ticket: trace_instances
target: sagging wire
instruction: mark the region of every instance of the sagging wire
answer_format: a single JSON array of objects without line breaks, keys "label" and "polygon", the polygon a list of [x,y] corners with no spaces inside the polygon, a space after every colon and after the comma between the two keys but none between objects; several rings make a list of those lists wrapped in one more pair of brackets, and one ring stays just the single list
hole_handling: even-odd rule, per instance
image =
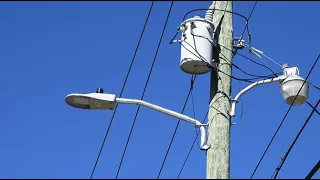
[{"label": "sagging wire", "polygon": [[[273,74],[273,77],[278,77],[279,74],[282,74],[280,73],[276,73],[269,67],[259,63],[239,53],[236,53],[239,55],[247,59],[256,64],[266,68],[270,70]],[[202,60],[207,64],[208,64],[207,61],[204,61],[205,58],[201,56],[197,49],[192,47],[189,43],[183,40],[175,40],[171,40],[171,44],[175,42],[177,42],[181,44],[183,46],[181,42],[183,42],[189,45],[197,54],[203,58]],[[244,72],[244,71],[229,60],[225,59],[225,60],[229,61],[231,65],[232,65],[243,72],[244,73],[248,75],[249,75],[262,78],[270,78],[271,76],[272,75],[264,76],[259,76]],[[213,41],[205,37],[200,35],[195,35],[191,30],[191,34],[193,37],[194,43],[195,45],[195,41],[194,37],[199,37],[205,39],[213,45],[214,48],[216,46]],[[219,45],[233,52],[232,49],[230,49],[220,44]],[[184,47],[187,50],[194,55],[194,53],[193,53],[189,50]],[[222,53],[221,54],[225,57]],[[176,37],[172,38],[174,39]],[[260,78],[255,78],[258,79]],[[255,79],[250,79],[253,80]]]},{"label": "sagging wire", "polygon": [[[245,31],[247,27],[248,37],[248,43],[251,44],[251,34],[249,30],[248,24],[251,17],[255,8],[256,8],[257,1],[255,1],[255,3],[251,11],[248,19],[246,23],[246,25],[243,30],[241,37],[239,39],[240,44],[242,41],[243,43],[242,39],[243,41],[243,36],[245,32]],[[233,54],[233,58],[237,53],[238,49],[237,48]]]},{"label": "sagging wire", "polygon": [[[170,141],[169,146],[167,150],[163,161],[157,177],[158,180],[162,172],[162,170],[166,161],[168,154],[171,148],[171,146],[175,137],[177,130],[181,121],[180,119],[179,119],[176,125],[174,132]],[[190,96],[192,89],[190,88],[185,101],[181,112],[182,114],[184,111]],[[197,76],[196,75],[192,77],[192,82],[194,83],[196,79]],[[193,83],[192,86],[193,88]]]},{"label": "sagging wire", "polygon": [[[244,71],[234,63],[227,59],[227,58],[224,54],[220,52],[224,57],[223,59],[227,61],[233,66],[242,72],[250,76],[257,77],[259,77],[256,79],[263,78],[277,77],[277,74],[281,74],[279,73],[274,73],[274,72],[270,67],[264,66],[265,67],[266,67],[272,71],[273,73],[273,75],[269,75],[265,76],[254,75],[250,73],[248,73]],[[206,39],[208,41],[215,47],[215,44],[209,39],[203,36],[197,35],[195,35],[192,31],[191,34],[193,37],[194,39],[194,37],[198,37]],[[188,45],[192,48],[200,55],[201,54],[197,52],[197,50],[190,45]],[[185,40],[184,42],[188,44]],[[221,58],[220,56],[219,58]],[[261,65],[260,63],[259,65]],[[195,40],[194,41],[195,43]]]},{"label": "sagging wire", "polygon": [[[193,79],[194,75],[192,75],[191,80],[191,88],[190,86],[191,91],[190,95],[191,95],[192,111],[193,111],[193,118],[196,119],[195,105],[194,101],[193,90],[194,86],[193,88],[194,80]],[[195,129],[195,133],[197,134],[197,129]],[[198,139],[198,144],[200,144],[198,138],[197,141]]]},{"label": "sagging wire", "polygon": [[[208,63],[206,59],[202,56],[200,54],[196,49],[191,46],[193,45],[189,45],[191,44],[185,41],[182,42],[184,42],[194,50],[198,55],[197,55],[184,46],[181,42],[183,41],[181,40],[177,41],[176,42],[178,43],[189,52],[198,58],[202,61],[206,63],[207,67],[208,67],[213,70],[216,70],[236,80],[252,83],[254,82],[250,80],[255,80],[260,79],[262,78],[253,78],[247,79],[234,77],[230,75],[229,75],[222,71],[214,67]],[[274,73],[275,75],[277,74],[275,73]],[[273,72],[272,69],[271,71]],[[281,73],[276,73],[279,74]],[[263,64],[262,66],[264,66]]]},{"label": "sagging wire", "polygon": [[[195,9],[190,11],[185,14],[182,20],[182,23],[186,18],[186,16],[191,13],[197,11],[202,11],[207,10],[205,11],[212,10],[213,10],[213,14],[215,10],[220,11],[231,13],[239,16],[245,19],[246,21],[246,26],[245,30],[246,28],[248,35],[248,37],[250,33],[248,24],[249,20],[244,16],[238,13],[233,12],[231,11],[219,9],[213,8],[204,8],[206,9],[202,8],[204,9]],[[179,33],[180,29],[180,25],[178,28],[177,26],[177,31],[173,38],[171,39],[169,43],[172,44],[174,40]]]},{"label": "sagging wire", "polygon": [[[196,136],[192,144],[186,157],[180,170],[178,174],[177,179],[179,179],[182,172],[185,166],[190,155],[197,140],[199,141],[198,138],[198,136],[200,132],[200,130],[197,130]],[[207,118],[209,112],[209,108],[206,113],[206,115],[203,120],[202,123],[204,123]],[[217,114],[214,116],[215,117]]]},{"label": "sagging wire", "polygon": [[[270,68],[269,67],[257,62],[250,58],[240,53],[235,53],[238,55],[245,58],[246,59],[247,59],[253,63],[257,64],[258,65],[266,68],[271,71],[274,76],[277,77],[278,77],[278,75],[282,74],[280,73],[276,73]],[[234,52],[233,50],[226,47],[220,44],[219,44],[220,46],[230,51]]]},{"label": "sagging wire", "polygon": [[[221,71],[218,69],[209,64],[204,60],[200,57],[198,57],[202,55],[199,55],[199,56],[195,54],[188,49],[181,43],[179,42],[181,45],[183,47],[192,54],[201,60],[206,63],[206,66],[213,70],[216,70],[234,79],[241,81],[249,82],[250,83],[254,83],[250,80],[253,80],[257,78],[249,79],[243,79],[231,76],[227,74],[222,71]],[[187,44],[193,48],[188,42]]]}]

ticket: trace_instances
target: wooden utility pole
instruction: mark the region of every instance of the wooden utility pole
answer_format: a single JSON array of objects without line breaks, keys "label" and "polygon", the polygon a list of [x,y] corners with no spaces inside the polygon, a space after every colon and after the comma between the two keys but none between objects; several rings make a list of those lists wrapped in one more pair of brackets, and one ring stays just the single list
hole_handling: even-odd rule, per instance
[{"label": "wooden utility pole", "polygon": [[[218,53],[215,53],[213,57],[217,63],[217,67],[220,71],[211,71],[210,98],[210,105],[208,119],[209,123],[208,134],[208,143],[212,146],[207,152],[207,173],[206,177],[209,179],[230,179],[230,130],[231,120],[229,114],[230,107],[231,83],[231,77],[228,76],[220,72],[221,71],[229,75],[231,75],[232,52],[233,46],[233,31],[232,14],[233,13],[215,10],[213,17],[213,23],[215,27],[215,38],[218,43]],[[215,9],[230,11],[232,12],[232,1],[215,1]],[[228,59],[230,61],[226,61],[224,58]]]}]

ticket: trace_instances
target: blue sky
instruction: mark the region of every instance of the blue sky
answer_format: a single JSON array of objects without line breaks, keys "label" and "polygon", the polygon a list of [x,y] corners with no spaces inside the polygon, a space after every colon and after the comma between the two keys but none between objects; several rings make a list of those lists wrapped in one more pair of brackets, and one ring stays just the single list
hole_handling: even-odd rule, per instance
[{"label": "blue sky", "polygon": [[[151,2],[2,2],[0,8],[0,60],[0,79],[2,90],[1,97],[0,154],[0,178],[89,178],[107,127],[111,119],[112,111],[91,111],[72,108],[65,103],[65,96],[70,93],[92,93],[99,87],[104,88],[105,93],[119,94],[145,20]],[[287,63],[291,66],[298,66],[302,77],[306,76],[319,53],[319,24],[315,21],[320,17],[319,2],[259,2],[250,20],[250,28],[253,46],[263,51],[267,55],[282,64]],[[243,115],[240,120],[238,115],[234,120],[238,125],[232,126],[231,139],[231,178],[249,178],[259,159],[289,107],[282,98],[278,83],[257,87],[242,97],[243,107]],[[180,112],[190,86],[190,75],[181,71],[179,66],[180,56],[180,44],[168,44],[186,12],[198,8],[208,8],[212,2],[193,2],[175,2],[169,20],[145,96],[143,100]],[[145,108],[141,108],[118,178],[156,178],[174,130],[177,120],[166,115]],[[140,98],[171,2],[156,2],[150,18],[123,95],[127,98]],[[93,178],[114,178],[116,173],[137,106],[132,105],[119,105],[116,115]],[[278,178],[304,178],[319,159],[320,146],[319,141],[319,116],[315,113],[310,122],[301,135],[279,174]],[[292,109],[256,173],[255,178],[269,178],[277,166],[311,111],[310,107],[305,104]],[[185,122],[181,122],[160,178],[176,178],[195,136],[196,130],[193,126]],[[196,118],[202,121],[207,111],[209,100],[209,73],[197,77],[194,89],[194,95]],[[182,173],[180,178],[205,178],[206,155],[196,145]],[[268,70],[255,65],[237,55],[232,62],[253,74],[269,74]],[[234,12],[248,16],[255,2],[234,2]],[[234,36],[240,36],[245,24],[244,19],[234,16]],[[308,80],[319,86],[320,66],[318,63]],[[320,95],[318,90],[310,86],[309,101],[315,105]],[[232,97],[247,84],[232,80]],[[245,49],[238,52],[253,58],[258,62],[263,62]],[[186,115],[192,116],[192,105],[190,100],[185,111]],[[282,71],[279,67],[268,60],[264,59],[277,72]],[[247,77],[234,68],[233,75],[237,77]],[[205,11],[199,11],[190,16],[199,15],[204,16]],[[319,171],[313,178],[320,178]]]}]

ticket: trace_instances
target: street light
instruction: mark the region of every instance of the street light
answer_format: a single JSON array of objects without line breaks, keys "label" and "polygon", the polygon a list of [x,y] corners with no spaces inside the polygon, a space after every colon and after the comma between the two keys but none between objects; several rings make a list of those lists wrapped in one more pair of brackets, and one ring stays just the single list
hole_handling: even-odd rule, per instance
[{"label": "street light", "polygon": [[71,106],[76,108],[85,109],[91,109],[114,110],[116,103],[140,105],[149,108],[166,114],[193,124],[200,129],[201,138],[200,143],[200,150],[206,150],[211,147],[207,144],[207,136],[205,127],[209,124],[202,124],[197,120],[190,117],[173,111],[153,104],[141,100],[121,98],[116,98],[116,95],[112,94],[107,94],[103,93],[103,89],[99,88],[96,93],[82,94],[70,94],[66,96],[66,103]]},{"label": "street light", "polygon": [[[200,128],[201,137],[200,146],[200,150],[206,150],[210,148],[210,145],[207,144],[207,136],[205,127],[209,124],[202,124],[197,120],[190,117],[173,111],[150,103],[141,100],[122,98],[116,98],[116,95],[112,94],[107,94],[103,93],[103,89],[99,88],[96,93],[82,94],[70,94],[66,96],[66,103],[71,106],[76,108],[85,109],[89,109],[114,110],[116,103],[140,105],[149,108],[166,114],[185,121],[194,124],[198,128]],[[308,93],[308,84],[304,79],[299,76],[299,71],[297,67],[289,68],[287,64],[283,64],[283,75],[278,77],[259,81],[251,84],[238,93],[232,101],[230,116],[233,117],[235,116],[235,107],[240,97],[254,87],[258,85],[270,83],[275,82],[280,82],[280,89],[283,97],[286,103],[290,105],[298,105],[302,104],[307,101]],[[298,92],[301,87],[300,93]],[[295,97],[297,99],[294,101]]]},{"label": "street light", "polygon": [[296,67],[289,68],[287,64],[283,64],[283,75],[276,78],[273,78],[259,81],[251,84],[238,93],[234,99],[233,98],[230,112],[230,116],[233,117],[235,116],[235,106],[241,96],[242,95],[254,87],[258,85],[270,83],[275,82],[280,82],[280,89],[283,97],[286,103],[290,105],[298,105],[302,104],[307,101],[308,95],[308,83],[303,81],[305,81],[305,80],[299,76],[299,69]]}]

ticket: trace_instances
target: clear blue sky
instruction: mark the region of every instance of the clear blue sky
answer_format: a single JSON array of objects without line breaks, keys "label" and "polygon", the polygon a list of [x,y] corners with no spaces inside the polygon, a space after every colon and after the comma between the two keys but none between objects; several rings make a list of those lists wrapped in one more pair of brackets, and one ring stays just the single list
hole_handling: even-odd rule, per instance
[{"label": "clear blue sky", "polygon": [[[101,87],[108,93],[119,94],[145,20],[151,2],[2,2],[0,6],[0,56],[1,108],[0,143],[0,178],[89,178],[108,124],[113,111],[93,111],[81,110],[70,107],[65,103],[65,96],[70,93],[90,93]],[[316,2],[277,2],[258,2],[250,23],[253,45],[281,64],[286,63],[292,66],[298,66],[302,77],[306,76],[319,53],[319,30],[320,4]],[[272,136],[289,107],[282,97],[277,83],[258,87],[242,97],[244,114],[241,119],[236,118],[237,125],[232,127],[231,142],[231,178],[249,178]],[[180,44],[168,44],[186,12],[198,8],[209,8],[211,1],[205,2],[175,2],[144,99],[149,102],[180,112],[190,85],[190,75],[181,71],[179,66],[180,54]],[[169,116],[141,107],[120,173],[118,178],[156,178],[174,130],[177,120]],[[123,95],[127,98],[140,98],[170,4],[170,2],[156,2]],[[95,173],[94,178],[114,178],[116,173],[136,109],[135,105],[120,105],[116,115]],[[320,146],[319,141],[319,116],[315,113],[296,144],[278,176],[280,178],[304,178],[319,159]],[[293,108],[288,116],[256,174],[256,178],[269,178],[272,174],[311,111],[310,107],[305,104]],[[160,178],[176,178],[195,136],[196,131],[194,126],[182,121]],[[197,77],[194,90],[196,118],[202,121],[208,108],[209,96],[209,73]],[[205,154],[196,146],[191,155],[181,176],[183,178],[205,178]],[[255,65],[237,55],[233,61],[249,73],[265,75],[270,74],[268,70]],[[248,16],[254,2],[234,2],[234,11]],[[240,36],[245,25],[244,19],[234,16],[234,36]],[[308,79],[319,86],[320,73],[318,64]],[[320,92],[310,86],[309,101],[314,105],[318,99]],[[233,80],[232,94],[233,96],[247,84]],[[190,100],[184,114],[192,116],[192,106]],[[261,61],[246,49],[239,52]],[[279,72],[280,68],[268,60],[264,59],[272,68]],[[233,76],[247,77],[234,69]],[[205,11],[199,11],[190,16],[199,15],[204,16]],[[313,178],[320,178],[319,171]],[[238,106],[238,118],[241,106]]]}]

